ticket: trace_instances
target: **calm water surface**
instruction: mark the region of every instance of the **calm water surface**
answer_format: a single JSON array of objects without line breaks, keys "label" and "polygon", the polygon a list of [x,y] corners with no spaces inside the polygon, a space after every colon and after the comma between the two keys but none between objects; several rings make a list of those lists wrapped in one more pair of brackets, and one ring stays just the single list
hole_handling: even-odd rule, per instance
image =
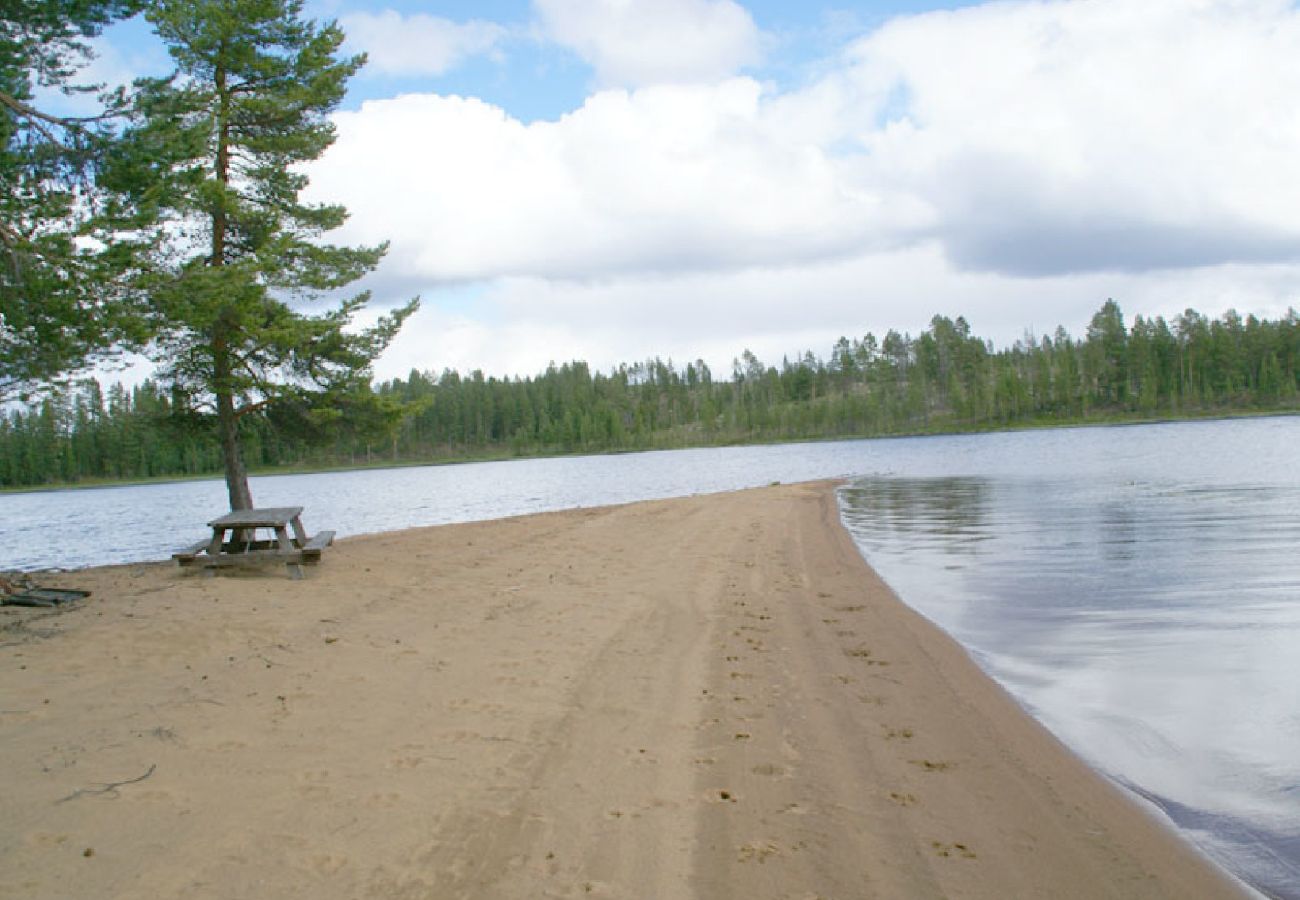
[{"label": "calm water surface", "polygon": [[[840,497],[843,518],[868,560],[907,602],[949,631],[1034,714],[1087,760],[1160,806],[1202,847],[1271,896],[1300,897],[1300,420],[1291,418],[705,450],[255,478],[251,488],[259,505],[304,505],[308,530],[329,527],[343,535],[849,475]],[[215,481],[0,496],[0,569],[65,567],[164,559],[173,549],[206,536],[203,522],[225,511],[224,487]]]},{"label": "calm water surface", "polygon": [[1161,807],[1204,850],[1272,896],[1300,898],[1300,466],[1300,429],[1294,419],[1262,422],[1215,423],[998,437],[1007,458],[947,474],[860,478],[839,492],[844,520],[870,562],[906,601],[949,631],[1034,714],[1083,757]]}]

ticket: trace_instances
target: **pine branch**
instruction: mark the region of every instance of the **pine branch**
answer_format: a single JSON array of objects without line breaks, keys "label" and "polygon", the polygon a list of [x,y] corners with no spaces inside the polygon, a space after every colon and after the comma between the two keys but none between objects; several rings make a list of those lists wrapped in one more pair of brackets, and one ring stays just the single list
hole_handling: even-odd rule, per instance
[{"label": "pine branch", "polygon": [[38,121],[62,128],[74,130],[83,126],[121,117],[125,114],[117,110],[109,110],[94,116],[54,116],[35,108],[4,91],[0,91],[0,105],[6,106],[19,115],[34,122]]},{"label": "pine branch", "polygon": [[66,122],[58,118],[41,112],[12,96],[6,92],[0,91],[0,105],[7,107],[21,117],[25,119],[49,142],[63,148],[68,149],[66,144],[58,138],[48,126],[53,125],[63,128],[70,127]]}]

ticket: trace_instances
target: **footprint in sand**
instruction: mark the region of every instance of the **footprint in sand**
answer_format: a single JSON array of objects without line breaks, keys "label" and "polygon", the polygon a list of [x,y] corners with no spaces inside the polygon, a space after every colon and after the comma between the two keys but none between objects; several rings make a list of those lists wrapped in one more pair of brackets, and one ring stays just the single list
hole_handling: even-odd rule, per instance
[{"label": "footprint in sand", "polygon": [[927,759],[921,759],[917,760],[909,760],[909,763],[918,767],[927,772],[941,772],[946,771],[954,767],[954,763],[943,761],[934,761]]},{"label": "footprint in sand", "polygon": [[332,779],[332,774],[327,770],[308,770],[299,774],[298,780],[303,783],[296,788],[296,792],[306,800],[321,801],[329,799],[333,794],[332,788],[327,785]]},{"label": "footprint in sand", "polygon": [[70,836],[66,834],[43,832],[34,832],[28,834],[25,838],[25,842],[28,846],[43,847],[59,846],[66,843],[70,840]]},{"label": "footprint in sand", "polygon": [[438,739],[442,742],[447,743],[466,743],[479,741],[483,739],[482,733],[470,730],[452,730],[438,735]]},{"label": "footprint in sand", "polygon": [[772,857],[781,855],[781,850],[775,842],[769,841],[757,841],[741,845],[738,849],[738,862],[751,862],[755,861],[762,864]]},{"label": "footprint in sand", "polygon": [[330,800],[332,796],[332,790],[327,787],[319,785],[302,785],[297,788],[297,794],[305,800],[320,802]]},{"label": "footprint in sand", "polygon": [[869,648],[861,647],[856,648],[844,651],[846,656],[859,660],[867,665],[876,666],[890,666],[889,661],[874,659],[872,656],[872,652]]},{"label": "footprint in sand", "polygon": [[331,854],[319,854],[312,857],[309,862],[311,869],[322,875],[330,876],[335,875],[347,866],[349,861],[347,856]]},{"label": "footprint in sand", "polygon": [[932,841],[931,846],[937,856],[950,858],[955,857],[967,859],[976,859],[977,855],[966,844],[960,843],[946,843],[938,841]]}]

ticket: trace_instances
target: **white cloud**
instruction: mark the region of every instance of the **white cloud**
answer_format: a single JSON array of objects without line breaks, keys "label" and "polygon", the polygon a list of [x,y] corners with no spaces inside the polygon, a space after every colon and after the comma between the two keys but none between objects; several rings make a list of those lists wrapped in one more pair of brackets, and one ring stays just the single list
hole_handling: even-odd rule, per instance
[{"label": "white cloud", "polygon": [[941,238],[958,264],[1031,274],[1082,270],[1181,267],[1241,260],[1296,259],[1300,254],[1300,231],[1293,213],[1300,198],[1300,117],[1284,113],[1300,89],[1300,13],[1283,0],[1095,0],[1051,3],[1003,3],[896,20],[852,47],[850,68],[840,76],[851,85],[879,89],[889,83],[907,99],[905,119],[892,128],[872,128],[859,136],[876,162],[876,176],[906,188],[933,209],[931,233]]},{"label": "white cloud", "polygon": [[888,196],[859,189],[855,172],[800,133],[789,129],[755,81],[739,77],[715,85],[659,86],[635,92],[607,91],[592,96],[582,108],[556,122],[522,124],[495,107],[473,99],[419,94],[366,103],[359,112],[338,114],[338,142],[312,171],[314,190],[347,205],[354,217],[343,235],[364,242],[393,239],[393,271],[441,282],[509,276],[568,278],[608,277],[623,272],[673,271],[791,263],[854,251],[907,218],[909,211]]},{"label": "white cloud", "polygon": [[[394,243],[381,280],[417,286],[436,310],[439,285],[478,282],[489,285],[483,304],[500,322],[486,325],[475,310],[420,314],[457,338],[437,338],[447,357],[492,371],[536,371],[539,356],[582,357],[602,365],[655,353],[728,359],[748,344],[762,357],[825,347],[841,332],[923,327],[933,313],[965,314],[980,333],[1011,341],[1026,327],[1079,329],[1105,298],[1113,295],[1130,314],[1176,313],[1190,304],[1215,315],[1228,306],[1278,316],[1300,293],[1300,117],[1288,113],[1300,91],[1300,12],[1283,0],[1060,0],[1004,3],[898,19],[854,43],[810,85],[784,93],[747,76],[602,90],[559,120],[525,124],[482,100],[418,94],[374,102],[337,117],[339,141],[310,172],[319,197],[344,203],[354,215],[339,240]],[[645,12],[609,1],[594,8],[587,25]],[[663,22],[703,6],[666,3]],[[646,25],[646,45],[660,32]]]},{"label": "white cloud", "polygon": [[505,278],[492,283],[467,310],[458,296],[450,305],[444,292],[433,290],[377,368],[381,378],[404,377],[409,370],[480,369],[490,375],[536,375],[550,363],[581,359],[601,371],[656,355],[683,364],[702,357],[719,377],[730,375],[731,361],[747,348],[769,365],[810,349],[824,359],[838,337],[862,338],[868,330],[880,337],[890,329],[918,334],[934,315],[966,316],[975,333],[1005,347],[1031,331],[1041,338],[1060,325],[1081,338],[1091,317],[1109,296],[1119,301],[1126,315],[1174,317],[1189,306],[1215,317],[1230,307],[1271,318],[1282,317],[1300,282],[1300,266],[1229,266],[1178,273],[1112,273],[1026,278],[954,269],[934,243],[797,267],[687,273],[674,276],[642,276],[584,282],[560,282],[539,278]]},{"label": "white cloud", "polygon": [[1008,3],[897,20],[853,46],[842,68],[805,89],[778,95],[749,78],[598,92],[559,121],[524,124],[477,100],[419,94],[366,103],[359,112],[339,114],[339,142],[312,171],[322,195],[346,203],[355,217],[349,233],[366,241],[392,237],[396,270],[434,282],[512,276],[583,278],[635,273],[795,264],[937,239],[958,266],[1028,275],[1278,261],[1300,257],[1300,117],[1280,114],[1300,92],[1300,13],[1273,0],[1092,2]]},{"label": "white cloud", "polygon": [[595,69],[599,83],[608,86],[639,86],[653,83],[710,81],[727,77],[761,59],[761,35],[749,13],[734,0],[533,0],[544,37],[570,48]]},{"label": "white cloud", "polygon": [[499,24],[478,20],[460,23],[425,14],[402,15],[392,9],[377,13],[358,13],[345,16],[340,20],[350,46],[368,53],[368,67],[375,72],[388,75],[440,75],[454,68],[467,58],[493,52],[508,31]]}]

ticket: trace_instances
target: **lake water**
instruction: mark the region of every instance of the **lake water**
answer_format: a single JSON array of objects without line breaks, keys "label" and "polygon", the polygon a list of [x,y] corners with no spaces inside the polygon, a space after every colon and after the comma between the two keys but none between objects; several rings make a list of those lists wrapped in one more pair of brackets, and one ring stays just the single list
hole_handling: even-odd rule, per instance
[{"label": "lake water", "polygon": [[[329,526],[343,535],[832,477],[851,479],[839,494],[843,518],[865,556],[904,600],[950,632],[1035,715],[1088,761],[1159,806],[1206,851],[1271,896],[1300,898],[1300,436],[1300,417],[702,450],[255,478],[251,484],[258,505],[304,505],[308,530]],[[225,511],[224,485],[208,481],[0,496],[0,569],[67,567],[164,559],[176,548],[206,536],[203,522]]]},{"label": "lake water", "polygon": [[1271,896],[1300,898],[1300,465],[1300,429],[1294,419],[1079,431],[998,439],[1013,467],[973,465],[945,476],[862,477],[840,492],[845,522],[872,565],[906,601],[951,633],[1036,716],[1081,756],[1159,806],[1204,850]]}]

